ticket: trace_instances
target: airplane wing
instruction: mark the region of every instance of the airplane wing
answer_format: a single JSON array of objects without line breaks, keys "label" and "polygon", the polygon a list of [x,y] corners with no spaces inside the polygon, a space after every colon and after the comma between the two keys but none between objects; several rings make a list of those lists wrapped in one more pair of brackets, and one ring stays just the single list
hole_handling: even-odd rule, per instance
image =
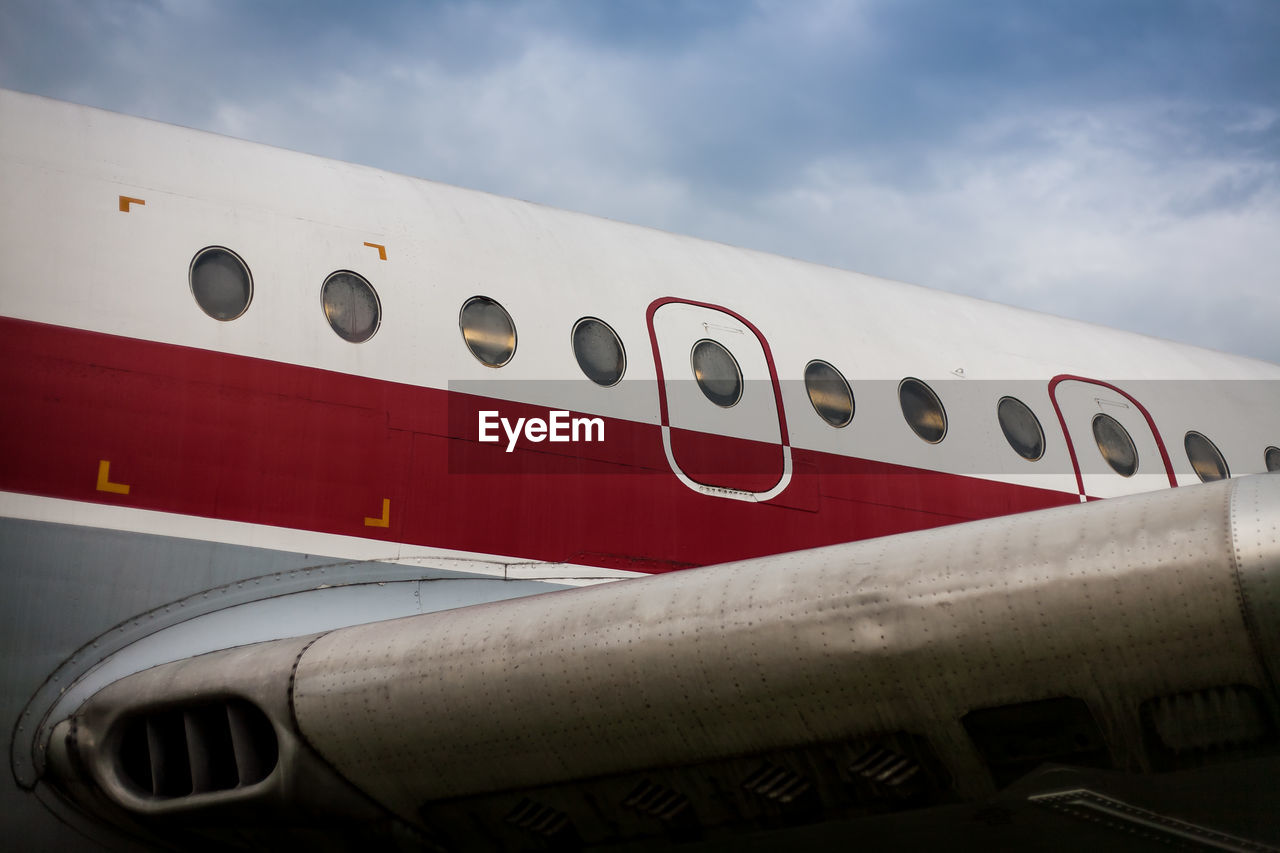
[{"label": "airplane wing", "polygon": [[269,848],[302,838],[323,849],[373,839],[397,849],[623,849],[680,843],[691,849],[934,845],[1079,849],[1082,844],[1258,850],[1280,847],[1276,691],[1280,647],[1280,477],[1261,475],[380,622],[201,655],[132,674],[100,690],[52,730],[41,789],[69,821],[106,820],[127,836],[165,845]]}]

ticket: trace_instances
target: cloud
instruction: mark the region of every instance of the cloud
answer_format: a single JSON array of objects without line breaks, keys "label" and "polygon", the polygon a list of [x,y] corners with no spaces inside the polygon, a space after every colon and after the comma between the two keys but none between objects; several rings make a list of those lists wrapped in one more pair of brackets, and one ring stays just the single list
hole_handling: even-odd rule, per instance
[{"label": "cloud", "polygon": [[1280,7],[1270,2],[1022,3],[816,2],[804,3],[385,2],[357,8],[339,2],[231,3],[202,0],[100,3],[16,0],[0,8],[0,84],[421,176],[1277,360],[1280,346],[1271,333],[1280,211]]}]

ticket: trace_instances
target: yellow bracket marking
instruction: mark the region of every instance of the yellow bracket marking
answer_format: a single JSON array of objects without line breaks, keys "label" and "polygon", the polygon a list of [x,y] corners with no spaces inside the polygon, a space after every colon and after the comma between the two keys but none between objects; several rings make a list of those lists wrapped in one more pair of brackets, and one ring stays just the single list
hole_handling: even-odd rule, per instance
[{"label": "yellow bracket marking", "polygon": [[366,526],[388,528],[390,519],[390,498],[384,498],[382,502],[382,514],[380,518],[370,517],[364,517],[364,523]]},{"label": "yellow bracket marking", "polygon": [[129,213],[131,204],[144,205],[146,204],[145,200],[120,195],[119,198],[119,211]]},{"label": "yellow bracket marking", "polygon": [[378,250],[380,260],[387,260],[387,256],[386,249],[384,245],[374,243],[366,241],[363,245],[367,247],[374,248]]},{"label": "yellow bracket marking", "polygon": [[106,492],[116,494],[127,495],[130,491],[130,486],[126,484],[114,483],[110,481],[110,462],[107,460],[100,460],[99,462],[97,482],[96,487],[98,491]]}]

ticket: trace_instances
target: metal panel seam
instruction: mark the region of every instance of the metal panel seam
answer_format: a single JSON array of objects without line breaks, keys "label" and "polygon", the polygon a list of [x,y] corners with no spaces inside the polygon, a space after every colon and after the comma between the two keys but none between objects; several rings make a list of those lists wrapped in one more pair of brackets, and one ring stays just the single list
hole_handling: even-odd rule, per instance
[{"label": "metal panel seam", "polygon": [[310,648],[321,639],[342,629],[335,629],[318,634],[306,643],[298,653],[291,667],[286,694],[291,722],[297,739],[310,751],[312,755],[354,791],[356,792],[377,810],[388,816],[391,820],[416,834],[420,832],[418,828],[411,825],[347,776],[320,751],[308,738],[298,718],[294,697],[297,672],[303,657]]},{"label": "metal panel seam", "polygon": [[1250,605],[1246,584],[1242,573],[1240,547],[1240,534],[1238,514],[1238,506],[1240,494],[1244,487],[1240,481],[1235,481],[1226,496],[1226,509],[1230,542],[1228,551],[1230,556],[1237,599],[1241,612],[1243,624],[1258,665],[1261,670],[1269,692],[1273,699],[1277,696],[1277,684],[1267,660],[1266,651],[1253,609]]}]

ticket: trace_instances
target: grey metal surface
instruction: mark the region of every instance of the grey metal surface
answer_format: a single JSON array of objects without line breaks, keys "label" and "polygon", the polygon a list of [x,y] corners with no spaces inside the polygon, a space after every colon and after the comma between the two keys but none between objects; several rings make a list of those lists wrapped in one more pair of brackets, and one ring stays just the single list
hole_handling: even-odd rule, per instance
[{"label": "grey metal surface", "polygon": [[1247,613],[1247,624],[1258,655],[1265,663],[1272,694],[1276,695],[1280,686],[1280,572],[1276,568],[1276,554],[1280,546],[1280,478],[1269,474],[1235,480],[1235,494],[1232,502],[1230,534],[1239,581],[1241,601]]},{"label": "grey metal surface", "polygon": [[[77,679],[117,651],[171,626],[249,602],[324,587],[394,581],[461,579],[506,583],[490,576],[429,566],[342,559],[163,536],[0,518],[0,673],[4,674],[3,721],[12,728],[11,756],[15,775],[23,785],[35,783],[30,741],[45,712]],[[543,589],[532,585],[523,594]]]},{"label": "grey metal surface", "polygon": [[[966,799],[991,793],[990,777],[958,720],[975,708],[1067,695],[1082,698],[1094,711],[1117,768],[1147,770],[1137,707],[1150,697],[1217,684],[1242,684],[1270,690],[1240,605],[1233,540],[1249,551],[1251,572],[1271,583],[1280,547],[1266,537],[1280,501],[1280,478],[1257,477],[989,521],[338,631],[321,638],[303,655],[296,672],[294,706],[301,731],[348,779],[408,818],[425,801],[602,775],[635,767],[672,765],[878,731],[926,732]],[[1248,518],[1228,510],[1239,488],[1260,508]],[[1256,621],[1269,618],[1270,599],[1251,609]],[[369,715],[368,698],[379,696],[377,715]],[[1266,646],[1276,635],[1255,630]]]},{"label": "grey metal surface", "polygon": [[[785,755],[841,755],[879,744],[905,758],[913,748],[945,787],[919,819],[948,814],[963,822],[1014,796],[1027,828],[1081,820],[1035,806],[1026,796],[1085,787],[1181,830],[1275,845],[1280,835],[1268,828],[1265,784],[1274,739],[1253,737],[1274,722],[1275,573],[1280,571],[1280,478],[1263,475],[618,583],[497,602],[334,630],[304,646],[285,640],[170,663],[124,678],[89,699],[73,719],[80,743],[54,743],[52,764],[65,780],[85,765],[126,814],[184,814],[183,826],[199,825],[229,802],[251,807],[266,791],[287,805],[293,789],[281,782],[323,765],[409,826],[461,840],[523,803],[576,826],[594,822],[592,844],[635,837],[606,831],[620,793],[646,777],[652,789],[690,794],[690,814],[712,810],[695,778],[700,768],[755,768],[765,754],[792,768]],[[111,721],[197,696],[259,696],[284,743],[280,766],[258,789],[195,795],[162,805],[141,801],[120,784],[110,746]],[[1018,721],[1029,707],[1082,713],[1100,773],[1054,787],[1053,779],[1018,793],[1026,771],[998,767],[977,719]],[[1265,794],[1237,815],[1196,795],[1208,778]],[[1154,773],[1161,751],[1205,748],[1220,753],[1200,770]],[[288,807],[309,815],[320,789]],[[289,684],[288,713],[277,691]]]},{"label": "grey metal surface", "polygon": [[[344,850],[367,846],[378,850],[421,849],[425,842],[382,808],[352,788],[299,740],[289,725],[289,679],[283,678],[312,637],[300,637],[285,641],[228,649],[201,657],[199,666],[169,667],[162,677],[139,682],[127,679],[111,685],[72,722],[60,722],[51,741],[49,782],[73,796],[82,812],[68,818],[88,827],[86,814],[103,811],[153,849],[204,850],[244,849],[249,838],[255,848],[280,849],[300,845],[306,849]],[[272,770],[248,783],[201,793],[206,810],[192,815],[182,794],[156,798],[121,777],[121,715],[140,705],[172,708],[216,702],[227,697],[249,701],[273,720],[275,748],[265,762]],[[217,742],[205,742],[203,759],[189,743],[172,745],[185,753],[178,763],[193,768],[219,750]],[[235,682],[234,692],[224,692],[219,685]],[[122,818],[118,806],[123,804],[129,813]],[[164,819],[176,813],[178,821]]]},{"label": "grey metal surface", "polygon": [[[466,584],[491,586],[524,594],[560,587],[554,583],[513,583],[502,578],[432,565],[408,565],[337,558],[163,536],[15,519],[0,519],[0,714],[12,774],[0,790],[0,838],[22,829],[34,849],[64,849],[68,839],[77,838],[45,811],[29,790],[38,777],[41,719],[76,681],[113,654],[177,626],[199,624],[201,617],[233,612],[235,608],[321,588],[373,583]],[[442,585],[413,593],[421,599],[448,599],[452,607],[499,596],[474,589],[470,598],[451,598]],[[227,644],[245,643],[231,632],[224,637]],[[261,627],[281,627],[267,618]]]}]

